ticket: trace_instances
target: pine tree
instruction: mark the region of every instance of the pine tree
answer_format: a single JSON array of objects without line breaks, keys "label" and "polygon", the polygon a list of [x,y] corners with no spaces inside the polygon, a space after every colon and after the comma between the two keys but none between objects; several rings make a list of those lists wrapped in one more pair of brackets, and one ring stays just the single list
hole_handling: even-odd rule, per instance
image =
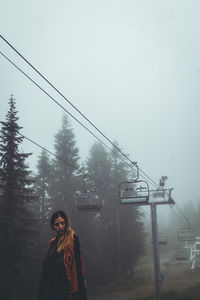
[{"label": "pine tree", "polygon": [[[117,142],[115,140],[113,148],[109,155],[111,163],[111,172],[109,182],[110,187],[107,192],[107,205],[105,205],[104,220],[107,225],[107,235],[109,238],[109,243],[106,243],[107,247],[107,251],[108,261],[112,262],[112,267],[108,270],[114,274],[118,274],[118,277],[133,277],[133,268],[136,264],[140,256],[144,254],[144,245],[145,237],[144,228],[139,210],[133,206],[128,207],[124,206],[123,207],[118,204],[119,198],[119,184],[124,181],[133,180],[135,177],[135,172],[131,171],[119,150],[120,148]],[[114,208],[106,211],[106,206]]]},{"label": "pine tree", "polygon": [[[106,224],[103,219],[103,214],[102,210],[100,211],[94,211],[82,213],[82,216],[80,216],[82,222],[82,226],[81,230],[84,230],[86,234],[84,237],[84,244],[90,249],[85,254],[86,263],[88,267],[88,275],[89,279],[93,284],[97,284],[105,282],[108,279],[105,273],[108,266],[104,251],[104,238],[105,234]],[[90,190],[95,190],[100,202],[102,202],[104,207],[106,200],[106,196],[109,183],[110,170],[111,166],[108,153],[103,145],[99,142],[95,142],[91,147],[89,152],[89,156],[86,162],[86,169],[87,173],[91,176],[89,187]],[[98,273],[93,271],[98,268]]]},{"label": "pine tree", "polygon": [[111,163],[111,180],[110,178],[111,186],[109,193],[108,202],[110,207],[113,207],[113,209],[109,211],[109,215],[107,214],[107,220],[109,216],[107,228],[107,231],[109,235],[110,239],[110,243],[108,244],[109,248],[107,249],[107,253],[108,259],[112,264],[112,271],[110,267],[110,270],[120,278],[121,276],[121,251],[122,247],[121,238],[121,222],[120,222],[123,212],[120,207],[118,203],[119,193],[118,188],[120,183],[124,181],[128,180],[128,176],[129,172],[127,166],[123,160],[121,153],[116,149],[120,149],[118,143],[114,140],[114,145],[111,152],[110,151],[109,156]]},{"label": "pine tree", "polygon": [[2,298],[11,300],[12,299],[23,299],[23,295],[19,296],[22,291],[22,286],[28,278],[28,274],[26,271],[27,262],[30,258],[29,254],[29,250],[32,245],[32,239],[33,231],[31,227],[33,221],[31,212],[29,208],[31,205],[31,201],[35,198],[33,194],[32,185],[33,181],[30,176],[30,172],[24,160],[32,154],[30,153],[20,153],[19,148],[23,140],[23,138],[19,132],[21,128],[17,122],[18,120],[14,97],[12,95],[9,101],[9,109],[6,115],[6,121],[1,123],[2,127],[0,131],[0,179],[2,191],[0,207],[0,237],[1,241],[0,252],[0,272],[1,294]]},{"label": "pine tree", "polygon": [[64,115],[62,121],[62,128],[58,132],[55,137],[55,153],[58,157],[53,161],[54,173],[53,175],[54,179],[54,183],[51,187],[51,197],[55,199],[58,207],[67,210],[69,213],[73,211],[74,207],[74,195],[76,188],[76,180],[75,176],[76,168],[78,168],[79,153],[79,149],[75,146],[76,142],[74,133],[70,123],[66,115]]},{"label": "pine tree", "polygon": [[[137,262],[140,257],[144,254],[145,246],[144,244],[146,235],[144,231],[144,226],[141,220],[141,214],[137,208],[132,205],[127,206],[123,206],[115,205],[116,220],[113,217],[113,228],[119,228],[117,234],[118,235],[113,235],[119,239],[117,245],[113,239],[112,245],[116,245],[118,251],[118,262],[120,270],[118,268],[118,276],[123,277],[133,277],[133,269]],[[125,162],[121,153],[117,149],[121,149],[116,141],[114,143],[116,147],[113,147],[112,151],[110,155],[112,163],[112,193],[113,205],[118,202],[119,196],[118,187],[120,183],[125,181],[132,180],[136,177],[135,171],[131,171],[127,164]]]},{"label": "pine tree", "polygon": [[[93,190],[96,190],[103,203],[102,208],[100,212],[87,212],[80,214],[78,219],[82,225],[79,230],[87,232],[87,235],[82,234],[84,242],[89,250],[85,254],[86,261],[88,269],[88,275],[93,284],[105,283],[118,277],[133,276],[133,267],[137,262],[139,258],[144,252],[144,241],[145,235],[139,212],[135,207],[120,207],[118,204],[118,186],[120,182],[128,180],[129,172],[127,164],[120,159],[120,153],[114,146],[112,152],[109,153],[101,143],[95,142],[92,146],[89,152],[89,156],[86,162],[86,168],[88,173],[93,179]],[[91,272],[95,269],[98,269],[98,273]],[[119,147],[115,141],[117,147]]]},{"label": "pine tree", "polygon": [[86,163],[88,173],[95,179],[94,181],[94,185],[97,190],[101,192],[99,193],[104,193],[106,188],[110,185],[106,183],[110,182],[109,181],[111,169],[111,163],[109,157],[109,155],[104,146],[99,142],[95,142],[92,146],[89,152],[89,157]]},{"label": "pine tree", "polygon": [[48,154],[45,150],[42,150],[42,151],[39,157],[37,165],[37,172],[35,184],[36,191],[40,201],[39,202],[40,219],[40,223],[44,225],[47,221],[49,226],[49,221],[50,214],[54,208],[55,206],[54,200],[50,197],[51,186],[53,179],[52,171],[52,167]]}]

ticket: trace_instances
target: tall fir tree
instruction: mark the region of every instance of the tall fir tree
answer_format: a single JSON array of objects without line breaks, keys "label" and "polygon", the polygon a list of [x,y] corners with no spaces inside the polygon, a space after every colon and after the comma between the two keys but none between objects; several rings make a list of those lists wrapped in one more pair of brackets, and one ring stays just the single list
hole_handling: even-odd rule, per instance
[{"label": "tall fir tree", "polygon": [[[107,271],[109,268],[109,264],[107,260],[106,252],[103,251],[106,247],[104,242],[107,224],[104,220],[104,215],[103,210],[97,211],[88,212],[88,214],[84,213],[82,217],[81,216],[83,226],[81,230],[85,230],[88,234],[84,236],[85,245],[89,245],[89,251],[86,252],[85,256],[87,265],[89,270],[88,275],[93,284],[105,283],[108,279],[107,275]],[[86,168],[87,172],[92,178],[90,184],[90,189],[95,190],[100,202],[102,202],[103,208],[107,203],[107,198],[109,187],[111,167],[111,163],[109,157],[109,155],[102,143],[94,142],[89,151],[89,156],[86,162]],[[98,272],[95,272],[95,269],[98,269]],[[108,239],[105,243],[109,243]]]},{"label": "tall fir tree", "polygon": [[[118,229],[117,234],[117,239],[118,241],[117,246],[118,262],[118,276],[123,277],[133,277],[134,267],[139,259],[145,252],[145,239],[146,235],[143,223],[141,219],[142,215],[138,209],[133,205],[125,206],[121,206],[117,205],[115,210],[116,214],[116,222],[114,228]],[[118,149],[120,149],[120,147],[116,141],[113,143],[115,144],[110,155],[112,163],[112,195],[111,199],[114,199],[114,203],[118,203],[119,197],[118,187],[120,183],[125,181],[132,180],[136,177],[136,170],[130,170],[129,164],[125,162],[122,155]],[[113,240],[113,244],[117,245],[115,244]]]},{"label": "tall fir tree", "polygon": [[[95,178],[94,183],[100,197],[103,201],[103,206],[101,211],[94,215],[90,232],[90,236],[94,236],[98,234],[98,242],[96,239],[90,248],[95,254],[95,263],[99,271],[92,279],[104,283],[111,279],[118,277],[132,277],[134,267],[140,257],[144,252],[144,246],[145,234],[142,221],[140,212],[134,207],[120,207],[118,204],[118,186],[120,182],[129,180],[128,179],[130,171],[129,171],[126,163],[121,160],[119,151],[114,147],[112,152],[109,154],[102,144],[95,142],[90,150],[90,155],[86,163],[88,172],[91,175]],[[119,148],[118,144],[115,142],[116,146]],[[90,257],[93,255],[90,252]]]},{"label": "tall fir tree", "polygon": [[116,148],[120,149],[119,144],[114,140],[114,145],[111,152],[109,154],[109,158],[111,162],[111,170],[110,187],[108,201],[108,205],[114,208],[109,210],[109,215],[107,212],[106,217],[107,223],[107,235],[109,235],[110,243],[107,243],[107,256],[109,261],[112,262],[112,268],[110,267],[109,271],[116,275],[119,279],[121,276],[121,234],[120,236],[121,228],[121,221],[120,223],[121,215],[121,209],[118,203],[118,194],[119,196],[118,187],[122,181],[126,181],[128,178],[129,171],[126,164],[124,162],[121,153]]},{"label": "tall fir tree", "polygon": [[110,178],[111,167],[111,163],[109,157],[109,155],[104,146],[99,142],[95,142],[92,146],[89,152],[89,157],[87,160],[86,164],[88,173],[95,179],[94,182],[94,187],[102,194],[109,185],[108,183]]},{"label": "tall fir tree", "polygon": [[17,124],[18,120],[14,97],[11,95],[9,102],[9,109],[6,115],[6,121],[0,122],[2,126],[0,132],[0,179],[2,191],[0,206],[0,237],[1,241],[0,252],[0,272],[1,294],[2,298],[10,300],[13,299],[22,299],[26,289],[26,283],[28,279],[27,262],[30,258],[30,248],[33,246],[32,241],[32,235],[34,234],[34,230],[32,229],[33,221],[31,210],[31,200],[35,199],[32,187],[33,181],[30,176],[30,172],[24,160],[29,157],[32,153],[20,153],[19,148],[24,138],[19,134],[21,127]]},{"label": "tall fir tree", "polygon": [[53,180],[53,172],[51,163],[49,157],[48,153],[44,150],[42,150],[37,163],[37,174],[35,180],[35,187],[39,200],[40,223],[44,225],[44,224],[49,223],[50,214],[55,207],[55,205],[54,201],[50,196],[51,187]]},{"label": "tall fir tree", "polygon": [[76,188],[76,179],[75,174],[78,167],[79,155],[79,150],[76,146],[76,142],[74,133],[70,123],[67,116],[64,114],[62,121],[62,127],[58,132],[55,137],[55,153],[58,157],[53,162],[54,173],[53,178],[54,176],[54,181],[51,187],[51,197],[55,199],[58,207],[67,210],[70,214],[74,209],[74,195]]}]

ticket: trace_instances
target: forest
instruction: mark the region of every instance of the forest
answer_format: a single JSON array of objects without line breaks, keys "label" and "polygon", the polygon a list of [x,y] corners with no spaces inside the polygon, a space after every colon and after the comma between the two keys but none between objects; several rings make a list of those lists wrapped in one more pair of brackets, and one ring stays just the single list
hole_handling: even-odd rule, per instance
[{"label": "forest", "polygon": [[[9,100],[9,108],[4,121],[1,121],[0,140],[0,232],[1,239],[0,256],[0,271],[1,295],[6,299],[23,300],[28,299],[32,300],[37,298],[37,294],[42,265],[48,246],[49,240],[54,234],[50,227],[50,219],[53,212],[59,209],[64,210],[70,217],[72,225],[80,240],[87,281],[88,290],[113,282],[118,279],[130,280],[135,278],[135,269],[139,260],[146,254],[152,251],[150,227],[150,222],[136,206],[118,206],[118,187],[120,183],[129,180],[134,176],[133,172],[123,160],[115,147],[109,152],[99,141],[95,141],[89,150],[88,157],[84,162],[80,157],[74,132],[67,115],[63,115],[60,128],[54,138],[54,155],[50,155],[46,149],[42,148],[37,161],[36,171],[32,171],[25,160],[33,153],[24,153],[21,149],[24,137],[20,132],[22,128],[18,116],[15,99],[12,95]],[[80,197],[86,191],[98,201],[98,209],[78,209]],[[195,207],[189,202],[183,209],[196,228],[200,228],[199,214],[200,207]],[[173,238],[173,242],[168,244],[168,250],[176,248],[176,230],[179,220],[172,213],[166,230]],[[115,144],[119,150],[119,146],[116,140]]]},{"label": "forest", "polygon": [[[118,185],[132,176],[127,166],[120,158],[120,154],[114,149],[110,154],[100,142],[94,142],[89,152],[87,160],[82,163],[76,143],[76,139],[68,117],[63,115],[60,129],[55,136],[54,147],[54,157],[50,156],[48,152],[42,149],[37,162],[37,172],[32,172],[25,160],[32,154],[20,151],[24,136],[19,132],[22,128],[18,119],[18,113],[15,100],[12,95],[9,100],[9,108],[4,121],[1,121],[0,142],[0,229],[1,239],[0,256],[1,266],[0,270],[1,294],[7,299],[36,299],[42,263],[45,256],[50,238],[54,235],[50,228],[50,219],[53,212],[59,209],[64,210],[70,217],[73,228],[78,235],[80,239],[84,262],[88,288],[104,284],[110,282],[118,277],[125,278],[132,278],[134,273],[134,267],[145,250],[145,232],[140,212],[134,207],[118,207]],[[103,208],[96,210],[77,210],[77,197],[86,190],[94,192]]]}]

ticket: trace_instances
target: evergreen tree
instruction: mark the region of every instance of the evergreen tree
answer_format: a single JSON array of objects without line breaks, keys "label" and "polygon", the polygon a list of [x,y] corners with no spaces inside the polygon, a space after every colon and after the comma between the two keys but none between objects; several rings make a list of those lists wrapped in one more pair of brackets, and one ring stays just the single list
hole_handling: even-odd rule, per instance
[{"label": "evergreen tree", "polygon": [[[100,201],[103,205],[103,209],[101,211],[93,212],[88,213],[87,220],[85,214],[85,221],[82,222],[90,229],[87,236],[87,240],[86,244],[89,245],[90,252],[86,254],[87,261],[91,275],[91,279],[94,284],[105,283],[108,279],[108,271],[111,265],[107,260],[106,250],[109,239],[106,240],[106,235],[108,223],[104,219],[105,215],[104,213],[104,209],[107,205],[110,185],[111,165],[109,154],[106,150],[104,146],[99,142],[95,142],[92,146],[89,152],[89,156],[86,162],[86,166],[88,174],[92,177],[91,184],[91,189],[96,191],[97,194]],[[93,271],[98,268],[98,273]],[[96,238],[98,235],[98,239]]]},{"label": "evergreen tree", "polygon": [[[144,253],[144,246],[145,236],[143,224],[141,220],[141,215],[138,209],[132,205],[126,206],[122,206],[118,205],[119,197],[119,192],[118,188],[120,183],[125,181],[132,180],[136,177],[135,171],[130,170],[122,155],[118,149],[121,149],[116,141],[114,141],[115,146],[110,154],[110,157],[112,164],[111,180],[112,186],[109,199],[112,200],[112,205],[116,208],[112,211],[113,215],[112,220],[114,221],[110,225],[110,229],[113,234],[112,236],[114,237],[111,244],[111,247],[116,247],[115,255],[109,257],[118,262],[114,264],[118,266],[117,274],[118,272],[118,277],[133,277],[133,269],[141,255],[145,254]],[[115,249],[110,249],[109,253],[113,253]]]},{"label": "evergreen tree", "polygon": [[53,184],[51,186],[51,197],[55,199],[58,207],[67,210],[70,214],[74,209],[74,195],[76,188],[76,180],[75,176],[76,168],[78,168],[79,153],[79,149],[75,146],[76,142],[74,133],[70,123],[66,115],[64,115],[62,121],[62,128],[58,132],[55,137],[55,147],[57,158],[53,162],[54,172],[53,176],[54,180]]},{"label": "evergreen tree", "polygon": [[[119,198],[118,186],[122,181],[126,181],[129,173],[126,164],[124,163],[120,153],[116,148],[120,149],[118,144],[115,140],[114,143],[115,147],[113,146],[112,150],[109,154],[109,158],[111,162],[111,168],[109,196],[107,198],[107,207],[113,207],[113,209],[109,209],[106,211],[104,219],[106,220],[107,228],[106,232],[108,237],[110,241],[107,245],[107,259],[111,262],[111,266],[109,272],[113,274],[119,278],[121,277],[121,237],[120,233],[121,225],[120,219],[121,215],[120,214],[121,210],[118,202]],[[108,274],[110,277],[114,275]]]},{"label": "evergreen tree", "polygon": [[51,213],[55,206],[55,204],[53,200],[50,196],[51,186],[53,180],[52,172],[53,174],[51,163],[48,154],[45,150],[42,150],[42,151],[37,164],[37,174],[36,179],[35,186],[39,200],[40,223],[45,224],[48,222]]},{"label": "evergreen tree", "polygon": [[[140,219],[140,212],[134,207],[120,207],[118,204],[118,187],[119,183],[128,179],[129,172],[126,164],[120,158],[119,151],[114,147],[110,154],[101,143],[95,142],[92,146],[89,153],[89,157],[86,164],[88,174],[94,178],[93,183],[93,189],[95,189],[103,203],[102,208],[100,212],[93,212],[83,213],[78,218],[82,225],[80,230],[88,233],[84,237],[84,242],[89,250],[85,253],[86,263],[89,271],[88,275],[93,284],[103,284],[119,276],[119,266],[120,268],[120,276],[133,276],[133,268],[139,258],[144,252],[144,241],[145,237],[143,225]],[[95,269],[99,269],[97,273],[94,272]]]},{"label": "evergreen tree", "polygon": [[26,267],[30,258],[29,251],[32,246],[32,239],[33,231],[32,227],[33,223],[32,214],[30,209],[32,201],[34,198],[32,186],[33,181],[30,176],[30,172],[24,160],[32,154],[28,153],[20,153],[19,148],[23,140],[23,138],[19,132],[22,127],[19,126],[17,122],[18,120],[14,97],[12,95],[9,102],[9,109],[6,115],[6,121],[1,123],[2,127],[0,131],[0,179],[2,190],[0,209],[0,237],[1,241],[0,254],[0,272],[1,294],[2,298],[10,300],[13,299],[23,299],[23,292],[25,292],[26,282],[28,279],[28,273]]},{"label": "evergreen tree", "polygon": [[104,146],[99,142],[95,142],[92,146],[89,152],[89,157],[87,160],[86,164],[88,173],[95,179],[93,184],[96,189],[102,193],[109,185],[110,178],[111,166],[109,155]]}]

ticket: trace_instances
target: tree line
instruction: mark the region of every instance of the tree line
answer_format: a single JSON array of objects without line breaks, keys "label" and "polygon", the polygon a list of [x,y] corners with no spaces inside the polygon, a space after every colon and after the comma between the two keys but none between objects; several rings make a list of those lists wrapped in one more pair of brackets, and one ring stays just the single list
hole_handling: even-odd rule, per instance
[{"label": "tree line", "polygon": [[[50,156],[47,151],[42,150],[38,158],[36,172],[32,172],[25,161],[32,154],[19,151],[24,138],[20,133],[22,127],[18,125],[19,121],[15,98],[11,96],[9,100],[9,108],[4,121],[1,121],[0,140],[0,235],[1,239],[0,254],[0,277],[1,293],[5,299],[11,300],[37,299],[37,288],[43,259],[47,250],[49,240],[53,234],[49,225],[52,212],[58,209],[62,209],[70,216],[72,226],[79,236],[82,250],[88,287],[92,287],[109,283],[118,278],[134,278],[134,269],[139,259],[145,253],[145,232],[140,212],[133,206],[117,206],[118,196],[118,186],[120,182],[128,180],[131,176],[130,171],[124,161],[120,159],[120,152],[114,147],[110,152],[99,142],[94,142],[89,151],[86,161],[81,161],[79,150],[76,144],[76,139],[73,129],[67,116],[63,115],[61,126],[54,139],[54,150],[55,156]],[[92,191],[103,205],[101,210],[78,210],[75,205],[79,195],[83,194],[85,189]],[[83,183],[83,174],[89,175]],[[116,141],[115,145],[120,148]]]}]

